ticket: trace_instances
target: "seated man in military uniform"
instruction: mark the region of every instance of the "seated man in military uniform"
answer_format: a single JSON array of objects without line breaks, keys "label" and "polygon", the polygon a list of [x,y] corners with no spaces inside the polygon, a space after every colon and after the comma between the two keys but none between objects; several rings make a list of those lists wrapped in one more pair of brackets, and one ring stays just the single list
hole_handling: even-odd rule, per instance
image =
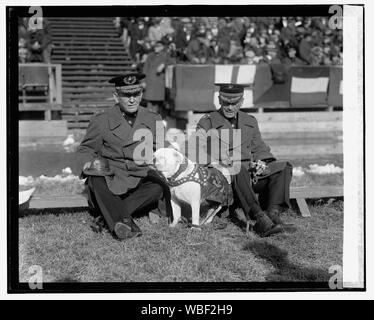
[{"label": "seated man in military uniform", "polygon": [[[228,144],[227,153],[220,152],[219,159],[210,159],[226,167],[236,161],[239,166],[233,177],[233,188],[236,195],[246,216],[257,221],[253,229],[262,236],[267,236],[284,231],[284,224],[279,215],[281,211],[290,206],[289,197],[289,189],[292,176],[292,165],[288,162],[278,162],[270,151],[269,147],[262,140],[257,121],[254,117],[239,110],[243,103],[244,85],[230,84],[215,84],[220,87],[219,96],[220,109],[204,116],[198,123],[196,130],[205,133],[212,129],[217,130],[219,140],[224,144]],[[233,129],[239,129],[241,139],[240,143],[235,144],[233,140]],[[205,153],[211,155],[212,151],[209,142],[203,148]],[[223,139],[223,129],[230,131],[231,139]],[[236,160],[230,156],[230,151],[232,155],[236,154]],[[254,170],[254,176],[249,172]],[[255,193],[259,194],[258,200]]]},{"label": "seated man in military uniform", "polygon": [[135,213],[152,207],[156,207],[159,200],[168,193],[168,189],[157,176],[149,168],[146,162],[138,163],[135,150],[142,141],[134,138],[135,131],[142,129],[152,132],[151,155],[156,145],[156,122],[162,120],[160,115],[139,106],[142,96],[142,87],[140,81],[144,78],[143,74],[130,72],[125,75],[113,78],[109,82],[114,84],[115,88],[113,95],[115,102],[114,106],[103,112],[93,116],[85,136],[78,149],[78,160],[83,168],[83,173],[87,178],[91,207],[103,216],[110,230],[120,239],[130,238],[141,235],[141,230],[135,223],[132,217]]}]

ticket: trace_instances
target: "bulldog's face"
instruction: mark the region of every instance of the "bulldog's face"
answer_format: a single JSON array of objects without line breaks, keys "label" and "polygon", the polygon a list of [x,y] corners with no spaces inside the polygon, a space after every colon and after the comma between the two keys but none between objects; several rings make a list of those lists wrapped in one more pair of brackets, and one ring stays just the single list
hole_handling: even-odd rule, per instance
[{"label": "bulldog's face", "polygon": [[169,178],[175,174],[178,170],[180,166],[183,161],[183,155],[174,149],[170,148],[160,148],[154,153],[153,158],[153,164],[156,169],[157,170],[162,173],[165,178]]}]

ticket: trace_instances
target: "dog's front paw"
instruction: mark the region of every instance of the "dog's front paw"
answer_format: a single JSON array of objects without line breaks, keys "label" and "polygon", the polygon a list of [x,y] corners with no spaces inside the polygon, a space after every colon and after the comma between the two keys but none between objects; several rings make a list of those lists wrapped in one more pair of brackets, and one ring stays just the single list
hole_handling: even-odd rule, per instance
[{"label": "dog's front paw", "polygon": [[173,228],[177,226],[178,225],[178,221],[173,221],[173,222],[169,224],[169,227]]},{"label": "dog's front paw", "polygon": [[192,224],[191,225],[191,230],[203,231],[202,230],[202,229],[200,225]]}]

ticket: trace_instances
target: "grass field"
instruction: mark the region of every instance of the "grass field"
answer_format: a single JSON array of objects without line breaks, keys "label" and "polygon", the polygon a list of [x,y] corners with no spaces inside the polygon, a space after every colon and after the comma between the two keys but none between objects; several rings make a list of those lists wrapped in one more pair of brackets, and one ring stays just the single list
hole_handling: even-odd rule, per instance
[{"label": "grass field", "polygon": [[165,219],[156,224],[151,224],[146,216],[136,220],[144,233],[142,237],[122,242],[116,241],[109,232],[95,233],[90,228],[92,217],[86,212],[67,213],[57,215],[46,212],[42,215],[27,216],[19,219],[19,253],[20,261],[19,270],[21,283],[29,280],[28,268],[35,264],[42,267],[45,282],[225,282],[280,281],[325,281],[329,280],[328,268],[333,265],[342,265],[343,219],[343,201],[338,201],[328,204],[314,204],[311,208],[312,218],[305,220],[289,209],[284,219],[297,225],[297,232],[280,234],[270,238],[259,238],[253,234],[247,239],[243,231],[243,223],[239,218],[235,223],[228,221],[226,229],[216,230],[213,224],[200,231],[194,231],[181,226],[175,229],[169,228]]}]

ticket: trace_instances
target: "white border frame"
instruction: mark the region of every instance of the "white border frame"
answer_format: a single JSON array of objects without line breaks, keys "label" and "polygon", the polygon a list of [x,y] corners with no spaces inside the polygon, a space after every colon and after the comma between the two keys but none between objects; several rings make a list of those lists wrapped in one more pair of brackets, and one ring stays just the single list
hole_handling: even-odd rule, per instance
[{"label": "white border frame", "polygon": [[[3,210],[0,234],[0,269],[1,273],[0,282],[0,298],[5,299],[86,299],[161,299],[165,300],[196,299],[225,299],[229,300],[260,299],[357,299],[373,298],[373,292],[369,285],[373,281],[370,272],[374,267],[369,247],[366,251],[367,267],[367,284],[368,292],[364,293],[346,292],[331,292],[263,293],[185,293],[145,294],[141,293],[121,294],[82,294],[78,296],[73,294],[48,294],[38,295],[21,294],[7,295],[7,235],[6,210],[7,196],[3,191],[0,196],[1,203]],[[345,163],[344,168],[346,172],[352,169],[352,175],[345,176],[345,187],[348,195],[353,194],[352,207],[345,201],[345,218],[344,251],[344,266],[344,279],[345,285],[362,283],[362,275],[359,271],[362,260],[359,256],[362,252],[362,223],[360,215],[361,208],[355,208],[353,204],[360,205],[359,198],[363,201],[362,177],[362,153],[358,153],[355,162],[353,155],[350,160],[345,153]],[[144,0],[111,1],[111,4],[93,0],[79,1],[48,1],[42,0],[32,4],[28,1],[20,0],[16,1],[8,1],[0,5],[2,21],[1,62],[0,71],[3,77],[1,83],[2,92],[6,93],[6,42],[5,21],[6,11],[5,6],[22,5],[26,6],[33,5],[111,5],[136,5],[187,4],[182,0],[178,0],[173,2]],[[310,1],[296,0],[291,4],[339,4],[343,2],[360,4],[365,3],[366,21],[365,29],[370,31],[369,35],[374,29],[372,15],[369,10],[373,4],[365,0],[359,1],[355,0],[345,1]],[[353,138],[344,134],[344,149],[346,153],[351,146],[355,147],[350,138],[354,140],[359,145],[356,151],[362,150],[362,123],[356,123],[355,127],[349,127],[354,131]],[[246,5],[267,4],[290,4],[290,2],[262,0],[264,1],[232,0],[230,4]],[[344,32],[344,57],[345,67],[351,63],[358,65],[358,61],[353,61],[346,55],[351,49],[357,53],[357,48],[347,43],[346,32]],[[226,0],[202,0],[198,1],[188,1],[188,4],[214,5],[227,4]],[[0,160],[3,166],[0,171],[2,184],[6,181],[6,152],[3,152]],[[368,226],[373,220],[370,216],[373,206],[368,201],[366,209],[367,215],[366,220],[367,230],[370,230]],[[0,119],[6,120],[6,95],[3,94],[3,106],[0,110]],[[7,142],[6,137],[6,126],[3,122],[0,144],[5,147]],[[347,95],[347,86],[350,81],[348,70],[343,72],[345,97]],[[366,105],[370,104],[371,88],[366,85]],[[373,54],[369,51],[370,43],[366,41],[366,55],[372,60]],[[372,160],[369,144],[366,143],[366,156]],[[367,244],[373,243],[372,233],[367,233]],[[366,109],[366,118],[368,119],[374,114],[370,109]],[[367,165],[368,176],[372,176],[373,170]],[[367,127],[367,138],[373,128]],[[369,179],[367,179],[367,197],[369,194]],[[361,115],[351,113],[356,119]],[[353,246],[348,245],[352,239],[353,236]],[[348,115],[346,112],[343,118],[348,119]],[[368,65],[374,64],[367,59]],[[345,109],[348,102],[344,99]],[[347,212],[353,207],[353,213]],[[344,127],[344,132],[347,132],[348,127]],[[353,172],[359,174],[354,177]],[[362,106],[363,97],[361,97],[361,106]],[[358,192],[357,187],[362,188]],[[356,100],[356,105],[360,105]],[[6,185],[2,190],[6,190]],[[344,27],[345,31],[350,32]]]}]

